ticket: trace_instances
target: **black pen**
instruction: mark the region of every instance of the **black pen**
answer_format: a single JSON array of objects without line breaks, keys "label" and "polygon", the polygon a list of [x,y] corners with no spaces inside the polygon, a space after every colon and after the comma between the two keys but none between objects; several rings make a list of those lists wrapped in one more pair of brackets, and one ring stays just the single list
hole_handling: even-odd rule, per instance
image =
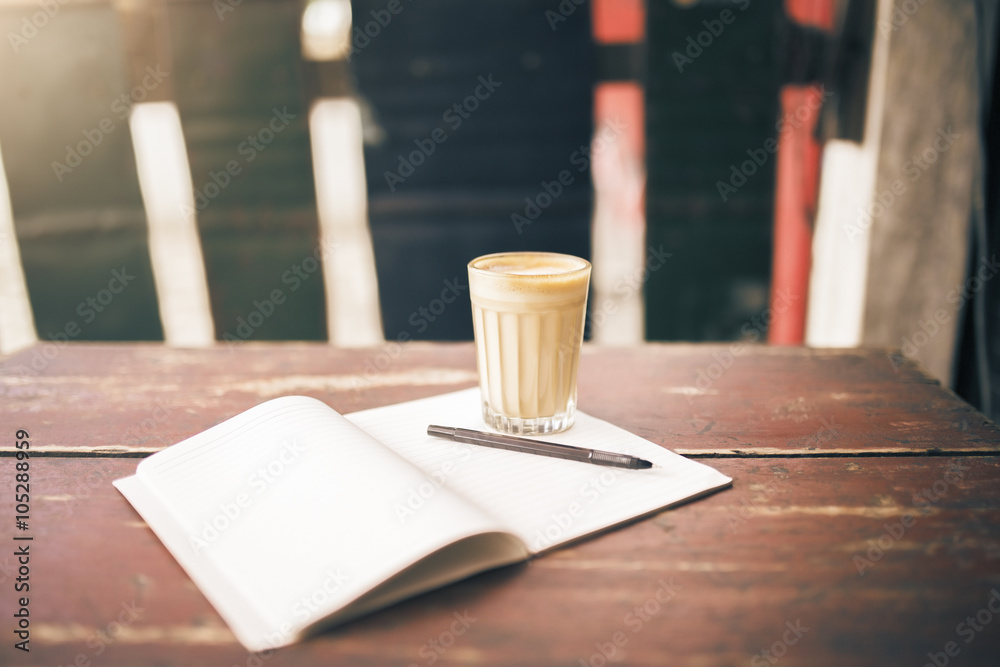
[{"label": "black pen", "polygon": [[632,469],[647,469],[653,466],[652,462],[629,455],[546,442],[524,438],[460,428],[434,425],[428,425],[427,435],[449,439],[463,443],[559,458],[608,466]]}]

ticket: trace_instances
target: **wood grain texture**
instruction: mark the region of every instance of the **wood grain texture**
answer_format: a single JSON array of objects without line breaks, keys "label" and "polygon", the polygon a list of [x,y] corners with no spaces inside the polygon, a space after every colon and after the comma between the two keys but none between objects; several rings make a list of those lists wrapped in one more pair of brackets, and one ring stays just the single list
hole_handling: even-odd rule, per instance
[{"label": "wood grain texture", "polygon": [[983,177],[977,163],[982,159],[978,126],[981,102],[977,74],[976,51],[989,48],[977,42],[988,31],[977,27],[977,3],[958,0],[910,5],[893,13],[877,177],[871,202],[842,221],[842,228],[853,240],[859,230],[871,228],[867,286],[861,344],[899,346],[951,387],[954,381],[956,349],[971,294],[981,288],[982,282],[967,284],[966,279],[982,269],[991,278],[998,269],[969,261],[974,181]]},{"label": "wood grain texture", "polygon": [[[1000,643],[1000,622],[989,607],[993,591],[1000,591],[1000,434],[995,426],[912,363],[881,350],[832,351],[724,345],[651,345],[628,349],[584,348],[580,378],[580,408],[678,451],[715,459],[711,463],[735,480],[733,488],[513,567],[494,571],[407,601],[273,654],[250,656],[110,481],[133,473],[138,458],[188,436],[268,398],[294,393],[316,396],[343,413],[476,385],[473,347],[466,343],[345,350],[301,342],[182,351],[157,345],[42,344],[0,362],[0,422],[5,432],[28,429],[32,442],[31,580],[32,651],[19,652],[10,641],[0,644],[0,664],[9,665],[497,665],[850,665],[923,664],[937,653],[961,665],[993,665]],[[0,549],[0,618],[13,618],[15,561],[12,549]],[[0,488],[13,490],[14,460],[6,440],[0,448]],[[13,493],[0,494],[1,516],[14,516]],[[14,525],[6,523],[0,537],[13,545]]]},{"label": "wood grain texture", "polygon": [[[952,640],[961,651],[953,665],[994,665],[1000,646],[1000,617],[993,613],[971,636],[956,629],[987,606],[992,591],[1000,589],[1000,461],[989,456],[761,460],[721,459],[713,464],[735,480],[733,488],[516,566],[497,570],[407,601],[267,657],[248,655],[161,544],[110,482],[133,472],[137,461],[123,457],[33,459],[31,654],[13,650],[11,641],[0,643],[0,665],[70,665],[80,657],[92,665],[499,665],[601,665],[601,648],[615,650],[613,665],[750,665],[763,649],[781,652],[779,665],[921,665]],[[0,557],[0,618],[11,619],[13,558],[6,547]],[[12,489],[13,459],[1,458],[0,488]],[[2,494],[0,515],[13,516],[11,493]],[[5,525],[2,535],[9,545],[13,530]]]},{"label": "wood grain texture", "polygon": [[[675,345],[651,344],[636,348],[584,347],[579,378],[579,408],[678,452],[705,456],[963,453],[1000,451],[1000,429],[905,358],[882,350],[819,350],[727,344]],[[346,350],[306,343],[223,345],[207,350],[171,349],[151,344],[75,344],[61,348],[47,342],[0,361],[0,422],[29,425],[38,452],[143,455],[190,436],[267,399],[287,394],[313,395],[343,413],[470,387],[476,385],[475,360],[471,343],[386,345],[381,348]]]}]

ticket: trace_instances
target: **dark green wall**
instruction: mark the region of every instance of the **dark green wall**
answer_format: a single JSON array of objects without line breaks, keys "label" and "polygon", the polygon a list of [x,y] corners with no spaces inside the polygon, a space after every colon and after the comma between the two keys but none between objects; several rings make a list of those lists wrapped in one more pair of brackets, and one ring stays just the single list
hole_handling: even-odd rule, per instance
[{"label": "dark green wall", "polygon": [[646,288],[647,338],[659,340],[723,340],[740,338],[740,327],[766,307],[770,273],[775,155],[767,155],[739,187],[720,194],[719,182],[731,185],[732,169],[751,159],[748,149],[760,159],[766,140],[777,138],[778,87],[775,51],[779,4],[773,0],[745,2],[702,2],[683,8],[666,1],[648,3],[647,160],[647,244],[674,253],[662,269],[652,273]]}]

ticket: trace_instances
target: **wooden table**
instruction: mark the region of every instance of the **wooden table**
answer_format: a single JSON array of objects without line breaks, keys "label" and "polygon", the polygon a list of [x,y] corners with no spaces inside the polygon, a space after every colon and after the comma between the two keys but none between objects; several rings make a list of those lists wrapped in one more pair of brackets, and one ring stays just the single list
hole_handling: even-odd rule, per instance
[{"label": "wooden table", "polygon": [[[0,361],[0,423],[2,427],[0,530],[0,665],[405,665],[915,665],[998,665],[1000,643],[1000,429],[903,358],[879,350],[833,351],[718,345],[650,345],[634,349],[585,348],[580,376],[580,408],[683,454],[704,460],[735,480],[732,488],[525,564],[493,571],[383,610],[316,639],[269,654],[249,655],[110,481],[132,473],[140,458],[273,396],[296,393],[318,397],[343,413],[475,385],[475,358],[470,344],[419,344],[344,351],[319,344],[256,344],[181,351],[152,344],[46,344]],[[30,543],[30,653],[14,649],[17,609],[15,547]],[[14,439],[19,428],[30,434],[30,529],[16,531]]]}]

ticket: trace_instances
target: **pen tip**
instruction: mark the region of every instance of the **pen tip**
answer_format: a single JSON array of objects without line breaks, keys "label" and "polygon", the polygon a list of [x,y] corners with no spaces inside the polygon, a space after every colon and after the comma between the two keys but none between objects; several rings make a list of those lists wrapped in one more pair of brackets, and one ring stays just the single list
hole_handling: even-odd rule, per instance
[{"label": "pen tip", "polygon": [[639,459],[637,463],[637,469],[648,469],[653,467],[653,464],[647,460]]}]

